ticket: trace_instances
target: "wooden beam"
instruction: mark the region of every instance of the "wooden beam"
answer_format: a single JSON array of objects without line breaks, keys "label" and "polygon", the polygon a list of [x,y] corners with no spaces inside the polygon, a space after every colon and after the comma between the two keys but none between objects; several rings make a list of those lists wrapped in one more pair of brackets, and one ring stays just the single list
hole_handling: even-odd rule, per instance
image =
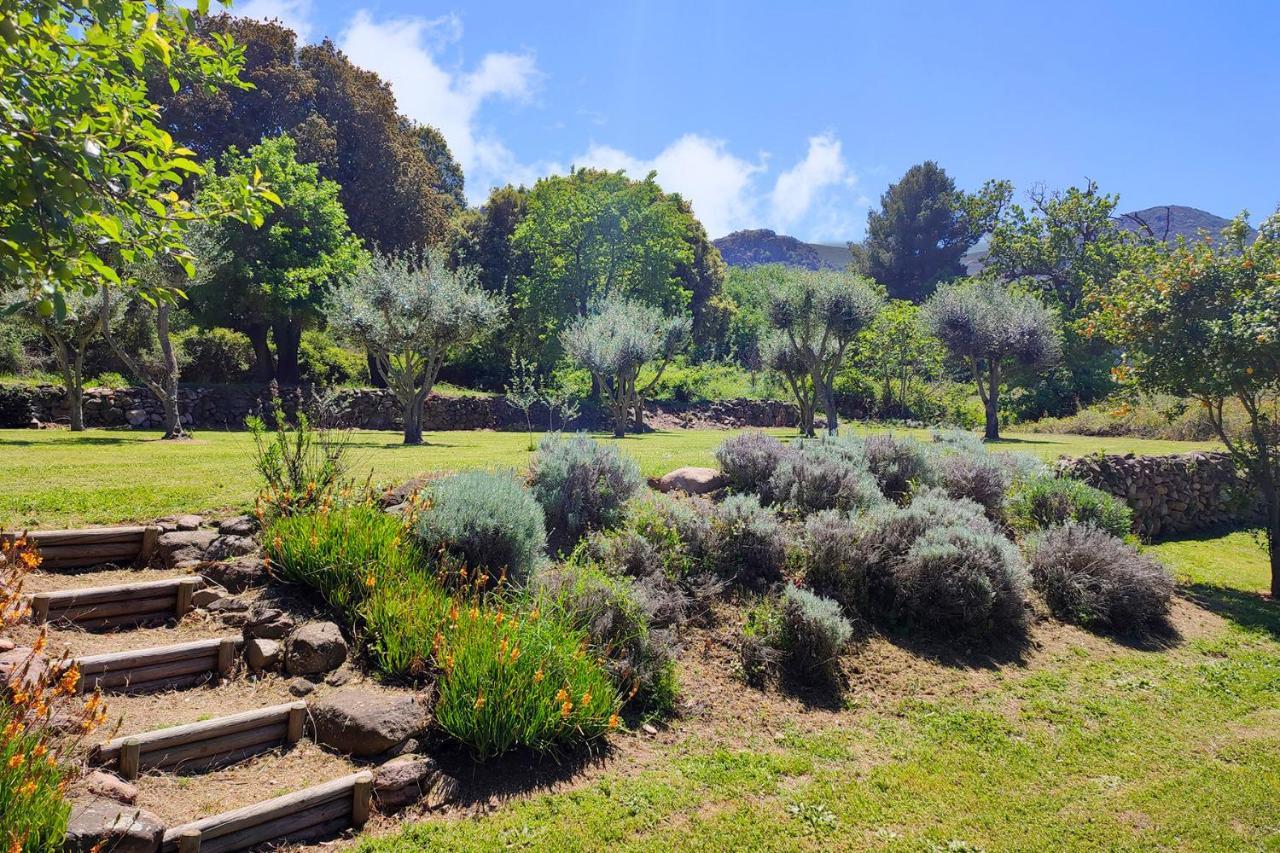
[{"label": "wooden beam", "polygon": [[305,711],[305,701],[281,704],[197,722],[117,738],[103,743],[94,752],[94,761],[107,764],[115,759],[124,743],[132,738],[138,740],[143,752],[151,752],[189,744],[213,738],[273,725],[286,724],[286,729],[295,711]]},{"label": "wooden beam", "polygon": [[194,593],[203,583],[203,578],[183,578],[178,585],[174,613],[176,619],[181,620],[186,614],[192,610],[192,598]]},{"label": "wooden beam", "polygon": [[185,583],[194,583],[203,587],[203,578],[197,576],[170,578],[152,581],[83,588],[42,593],[48,597],[53,608],[59,609],[111,602],[137,600],[176,595],[179,588]]},{"label": "wooden beam", "polygon": [[92,674],[125,667],[137,667],[148,666],[171,661],[204,656],[216,656],[220,645],[226,640],[237,642],[236,638],[213,638],[128,651],[107,653],[81,657],[75,660],[82,674]]},{"label": "wooden beam", "polygon": [[140,743],[135,737],[125,741],[120,750],[118,764],[120,775],[127,780],[132,780],[137,778],[140,768]]},{"label": "wooden beam", "polygon": [[149,565],[154,554],[162,528],[154,525],[145,527],[142,537],[137,562],[140,568]]},{"label": "wooden beam", "polygon": [[358,773],[353,784],[353,792],[351,822],[354,827],[360,828],[369,820],[371,809],[372,783],[372,774],[366,771]]}]

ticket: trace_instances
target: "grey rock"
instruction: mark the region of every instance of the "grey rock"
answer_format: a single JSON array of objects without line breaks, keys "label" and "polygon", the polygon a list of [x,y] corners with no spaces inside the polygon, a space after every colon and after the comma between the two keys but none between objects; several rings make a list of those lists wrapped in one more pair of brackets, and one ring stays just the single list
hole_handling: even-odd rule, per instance
[{"label": "grey rock", "polygon": [[43,655],[34,653],[31,647],[16,646],[0,654],[0,685],[7,685],[20,676],[26,684],[32,686],[42,682],[47,668],[47,660]]},{"label": "grey rock", "polygon": [[680,491],[698,495],[710,493],[725,487],[728,483],[727,477],[718,470],[704,467],[685,466],[674,470],[657,480],[657,490],[664,492]]},{"label": "grey rock", "polygon": [[217,536],[216,532],[201,530],[181,530],[162,534],[158,539],[157,546],[166,567],[173,568],[188,561],[202,561],[206,559],[205,552]]},{"label": "grey rock", "polygon": [[273,671],[279,669],[281,658],[281,645],[278,641],[267,639],[251,639],[246,642],[245,651],[246,662],[251,670],[255,672]]},{"label": "grey rock", "polygon": [[174,522],[178,531],[193,531],[200,528],[204,520],[201,516],[193,514],[183,514],[175,517]]},{"label": "grey rock", "polygon": [[152,853],[158,849],[165,827],[158,817],[150,812],[103,797],[93,797],[76,801],[72,805],[63,846],[64,850],[85,853],[94,849],[109,850],[113,853]]},{"label": "grey rock", "polygon": [[381,498],[382,507],[387,508],[408,502],[409,498],[421,491],[435,477],[431,475],[423,475],[413,478],[398,486],[387,491]]},{"label": "grey rock", "polygon": [[354,676],[353,670],[349,667],[345,665],[327,674],[324,680],[325,684],[335,687],[339,687],[345,685],[351,681]]},{"label": "grey rock", "polygon": [[131,426],[136,427],[146,425],[149,421],[149,416],[143,409],[130,409],[126,414],[126,419]]},{"label": "grey rock", "polygon": [[223,598],[224,594],[221,590],[209,588],[203,588],[195,591],[192,596],[192,605],[198,608],[204,608]]},{"label": "grey rock", "polygon": [[426,730],[430,722],[429,708],[414,694],[374,690],[362,687],[344,687],[313,703],[309,709],[316,741],[346,754],[361,757],[383,754]]},{"label": "grey rock", "polygon": [[404,755],[379,766],[373,770],[373,791],[380,809],[388,811],[400,808],[425,799],[429,808],[437,808],[457,799],[460,788],[458,781],[442,771],[436,761],[429,756],[419,755]]},{"label": "grey rock", "polygon": [[260,638],[269,639],[283,639],[293,631],[296,625],[296,621],[293,616],[278,608],[259,602],[250,609],[247,620],[243,628],[243,634],[246,639]]},{"label": "grey rock", "polygon": [[306,623],[294,630],[287,639],[285,649],[285,669],[292,675],[319,675],[337,668],[346,660],[348,649],[339,627],[332,622],[316,621]]},{"label": "grey rock", "polygon": [[253,587],[261,586],[267,583],[269,577],[266,566],[263,561],[255,557],[240,557],[232,560],[208,563],[201,566],[200,573],[206,579],[223,587],[232,592],[240,592]]},{"label": "grey rock", "polygon": [[298,677],[291,680],[288,685],[288,689],[291,695],[298,697],[302,697],[308,695],[314,691],[315,685],[307,679],[302,677]]},{"label": "grey rock", "polygon": [[239,515],[218,522],[218,529],[221,534],[239,536],[252,536],[258,528],[257,519],[248,515]]},{"label": "grey rock", "polygon": [[86,775],[83,783],[86,790],[95,795],[129,805],[135,804],[139,793],[137,787],[127,782],[115,774],[100,770],[94,770]]},{"label": "grey rock", "polygon": [[237,557],[242,557],[253,553],[257,547],[256,543],[250,536],[218,535],[210,544],[205,553],[206,559],[216,561]]}]

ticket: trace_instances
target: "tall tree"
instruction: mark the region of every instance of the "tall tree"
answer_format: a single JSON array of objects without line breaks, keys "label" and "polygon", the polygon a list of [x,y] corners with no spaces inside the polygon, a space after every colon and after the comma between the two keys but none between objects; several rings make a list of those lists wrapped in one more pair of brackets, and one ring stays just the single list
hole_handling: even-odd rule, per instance
[{"label": "tall tree", "polygon": [[1015,290],[1007,285],[992,280],[967,280],[940,288],[922,308],[921,319],[953,356],[964,361],[971,370],[985,413],[985,437],[991,441],[999,438],[999,401],[1006,370],[1015,365],[1032,368],[1053,366],[1061,356],[1061,336],[1059,319],[1033,294]]},{"label": "tall tree", "polygon": [[[207,240],[215,251],[204,274],[207,283],[193,291],[192,307],[203,322],[235,328],[247,334],[254,345],[257,377],[292,385],[300,380],[298,353],[303,328],[319,319],[328,289],[361,266],[365,254],[357,237],[350,231],[335,182],[321,178],[315,165],[297,162],[295,143],[286,135],[264,141],[243,154],[232,148],[222,159],[219,170],[204,181],[196,196],[198,206],[209,193],[220,193],[223,187],[261,174],[280,189],[284,208],[272,211],[261,228],[225,221],[212,226]],[[276,345],[274,362],[268,343],[268,330]]]},{"label": "tall tree", "polygon": [[913,166],[881,196],[880,209],[868,212],[867,239],[860,245],[851,245],[859,270],[883,285],[891,298],[919,302],[928,297],[939,283],[965,275],[960,259],[989,229],[1011,190],[1006,182],[988,182],[978,194],[968,195],[958,190],[952,178],[934,160]]},{"label": "tall tree", "polygon": [[708,237],[704,227],[694,214],[691,204],[680,196],[671,196],[687,224],[685,239],[690,251],[688,257],[679,261],[674,273],[690,296],[689,306],[692,316],[692,337],[696,356],[700,358],[713,358],[725,354],[716,351],[717,342],[721,340],[728,317],[728,304],[721,296],[728,269],[719,251]]},{"label": "tall tree", "polygon": [[[190,151],[174,143],[158,127],[158,108],[147,96],[146,76],[152,75],[170,85],[188,85],[216,91],[243,86],[236,76],[242,61],[241,49],[228,39],[209,43],[195,35],[203,16],[174,4],[124,0],[108,3],[79,0],[27,0],[0,4],[0,224],[0,289],[22,288],[44,316],[66,317],[66,286],[90,292],[100,283],[120,285],[118,273],[103,259],[115,255],[131,261],[165,254],[190,267],[182,232],[195,215],[173,192],[186,176],[201,172]],[[204,215],[257,216],[256,200],[270,192],[252,181],[226,188],[227,195],[210,204]]]},{"label": "tall tree", "polygon": [[786,359],[802,366],[809,374],[814,392],[823,404],[827,420],[827,433],[834,435],[839,431],[834,388],[834,378],[843,365],[850,347],[880,310],[881,296],[867,280],[849,273],[825,270],[788,269],[786,286],[771,296],[768,311],[769,323],[786,341]]},{"label": "tall tree", "polygon": [[422,444],[423,406],[446,358],[496,322],[502,310],[500,302],[477,285],[474,267],[449,268],[444,251],[436,247],[418,258],[377,255],[335,291],[327,306],[332,328],[373,352],[390,388],[402,406],[405,445]]},{"label": "tall tree", "polygon": [[921,380],[937,377],[941,372],[945,352],[940,342],[922,326],[919,315],[920,307],[906,300],[891,300],[864,332],[857,346],[858,352],[857,366],[881,386],[877,408],[883,417],[910,417],[908,406]]},{"label": "tall tree", "polygon": [[467,209],[465,193],[465,179],[461,164],[457,162],[443,134],[433,126],[410,123],[411,130],[428,162],[434,167],[437,175],[436,191],[451,201],[454,212]]},{"label": "tall tree", "polygon": [[357,67],[330,42],[298,48],[295,34],[285,26],[222,15],[202,20],[198,32],[208,44],[229,35],[244,46],[243,77],[253,89],[212,91],[196,86],[181,86],[175,93],[164,78],[153,78],[150,93],[163,107],[163,126],[178,140],[206,158],[216,158],[232,146],[244,151],[269,137],[284,133],[296,138],[299,160],[319,165],[321,177],[337,182],[351,229],[371,246],[389,252],[406,251],[444,239],[453,197],[444,195],[440,174],[428,159],[412,123],[399,114],[389,85],[373,73]]},{"label": "tall tree", "polygon": [[[1084,324],[1087,333],[1101,333],[1124,348],[1126,358],[1120,370],[1141,389],[1197,399],[1205,408],[1215,430],[1239,469],[1260,492],[1263,525],[1269,545],[1272,599],[1280,601],[1280,213],[1264,221],[1252,245],[1243,214],[1224,231],[1224,240],[1216,244],[1206,241],[1160,248],[1149,265],[1122,273],[1091,288],[1093,310]],[[1234,399],[1247,415],[1247,424],[1239,432],[1231,428],[1224,416],[1225,405]]]},{"label": "tall tree", "polygon": [[677,198],[663,193],[651,174],[641,182],[628,179],[623,173],[578,168],[567,175],[544,178],[530,191],[525,215],[512,237],[514,251],[528,255],[530,271],[516,282],[514,303],[522,336],[521,353],[535,357],[544,371],[562,354],[560,333],[568,322],[587,311],[598,299],[631,298],[674,314],[687,312],[691,295],[677,274],[679,265],[692,259],[689,237],[694,222],[681,208]]}]

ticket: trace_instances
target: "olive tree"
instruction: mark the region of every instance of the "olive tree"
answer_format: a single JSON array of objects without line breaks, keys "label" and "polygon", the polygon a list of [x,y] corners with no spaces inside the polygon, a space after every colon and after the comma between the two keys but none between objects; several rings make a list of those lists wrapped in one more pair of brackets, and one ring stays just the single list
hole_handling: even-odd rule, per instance
[{"label": "olive tree", "polygon": [[790,389],[798,407],[798,428],[802,436],[811,437],[815,435],[814,423],[818,396],[810,371],[794,349],[786,336],[778,332],[774,332],[760,342],[760,355],[762,366],[779,374]]},{"label": "olive tree", "polygon": [[[691,328],[690,317],[667,317],[660,309],[625,299],[613,299],[594,303],[589,312],[573,320],[562,334],[562,344],[571,358],[589,371],[613,418],[615,438],[625,436],[630,412],[642,404],[643,396],[656,385],[669,361],[688,341]],[[641,369],[652,360],[659,362],[652,378],[643,388],[637,388],[637,379]]]},{"label": "olive tree", "polygon": [[31,323],[50,346],[63,380],[72,431],[81,431],[85,429],[83,414],[84,366],[88,345],[102,330],[103,317],[98,296],[73,288],[62,290],[60,298],[64,309],[61,313],[41,310],[38,303],[29,302],[20,297],[8,310],[14,311]]},{"label": "olive tree", "polygon": [[1062,350],[1061,328],[1057,316],[1036,297],[1005,284],[984,280],[969,280],[942,287],[926,302],[921,311],[921,319],[952,355],[968,364],[985,410],[985,437],[990,440],[999,439],[998,405],[1003,373],[1007,367],[1019,365],[1029,369],[1050,367],[1060,359]]},{"label": "olive tree", "polygon": [[403,409],[404,444],[422,444],[422,410],[446,358],[496,324],[502,311],[500,303],[478,285],[475,267],[449,268],[444,252],[436,247],[416,257],[378,255],[334,291],[326,310],[331,328],[364,347],[374,358]]},{"label": "olive tree", "polygon": [[[1125,358],[1117,373],[1142,389],[1193,398],[1204,406],[1215,430],[1237,466],[1259,491],[1270,556],[1272,598],[1280,600],[1280,213],[1263,222],[1253,243],[1243,215],[1226,228],[1220,242],[1199,241],[1160,250],[1147,267],[1122,273],[1091,293],[1093,310],[1084,323],[1085,334],[1100,334],[1124,348]],[[1244,428],[1232,429],[1224,415],[1224,406],[1234,399],[1247,416]]]},{"label": "olive tree", "polygon": [[827,432],[834,435],[838,430],[838,418],[833,384],[836,374],[844,362],[850,347],[878,313],[883,299],[869,280],[849,273],[827,270],[789,269],[786,274],[784,285],[769,298],[768,317],[770,324],[785,339],[790,360],[809,375],[814,392],[825,410]]}]

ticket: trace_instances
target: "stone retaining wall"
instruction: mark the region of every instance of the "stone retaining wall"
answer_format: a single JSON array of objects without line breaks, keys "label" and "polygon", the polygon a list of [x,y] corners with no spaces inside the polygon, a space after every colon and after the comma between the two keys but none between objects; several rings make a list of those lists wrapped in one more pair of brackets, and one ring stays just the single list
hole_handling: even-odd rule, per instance
[{"label": "stone retaining wall", "polygon": [[1134,511],[1135,531],[1145,539],[1252,521],[1257,503],[1251,499],[1228,454],[1221,452],[1194,452],[1167,456],[1099,455],[1060,460],[1055,467],[1059,475],[1076,478],[1125,501]]},{"label": "stone retaining wall", "polygon": [[[702,403],[647,403],[648,423],[655,427],[752,427],[795,426],[797,419],[795,407],[785,402],[742,399]],[[241,428],[247,415],[268,411],[269,391],[265,386],[228,385],[180,388],[179,409],[184,425],[194,428]],[[450,397],[432,395],[425,404],[424,427],[426,431],[487,429],[521,430],[526,428],[525,414],[501,397],[468,396]],[[162,426],[163,414],[159,401],[145,388],[110,389],[96,388],[84,391],[85,426],[154,429]],[[391,392],[380,388],[339,389],[325,398],[326,418],[336,427],[397,431],[402,426],[399,406]],[[0,388],[0,429],[67,423],[70,416],[61,386],[4,386]],[[604,429],[609,421],[605,412],[586,405],[570,428]],[[319,398],[309,389],[281,389],[282,406],[291,414],[301,402],[313,403]],[[529,414],[535,431],[548,428],[548,412],[540,405]]]}]

